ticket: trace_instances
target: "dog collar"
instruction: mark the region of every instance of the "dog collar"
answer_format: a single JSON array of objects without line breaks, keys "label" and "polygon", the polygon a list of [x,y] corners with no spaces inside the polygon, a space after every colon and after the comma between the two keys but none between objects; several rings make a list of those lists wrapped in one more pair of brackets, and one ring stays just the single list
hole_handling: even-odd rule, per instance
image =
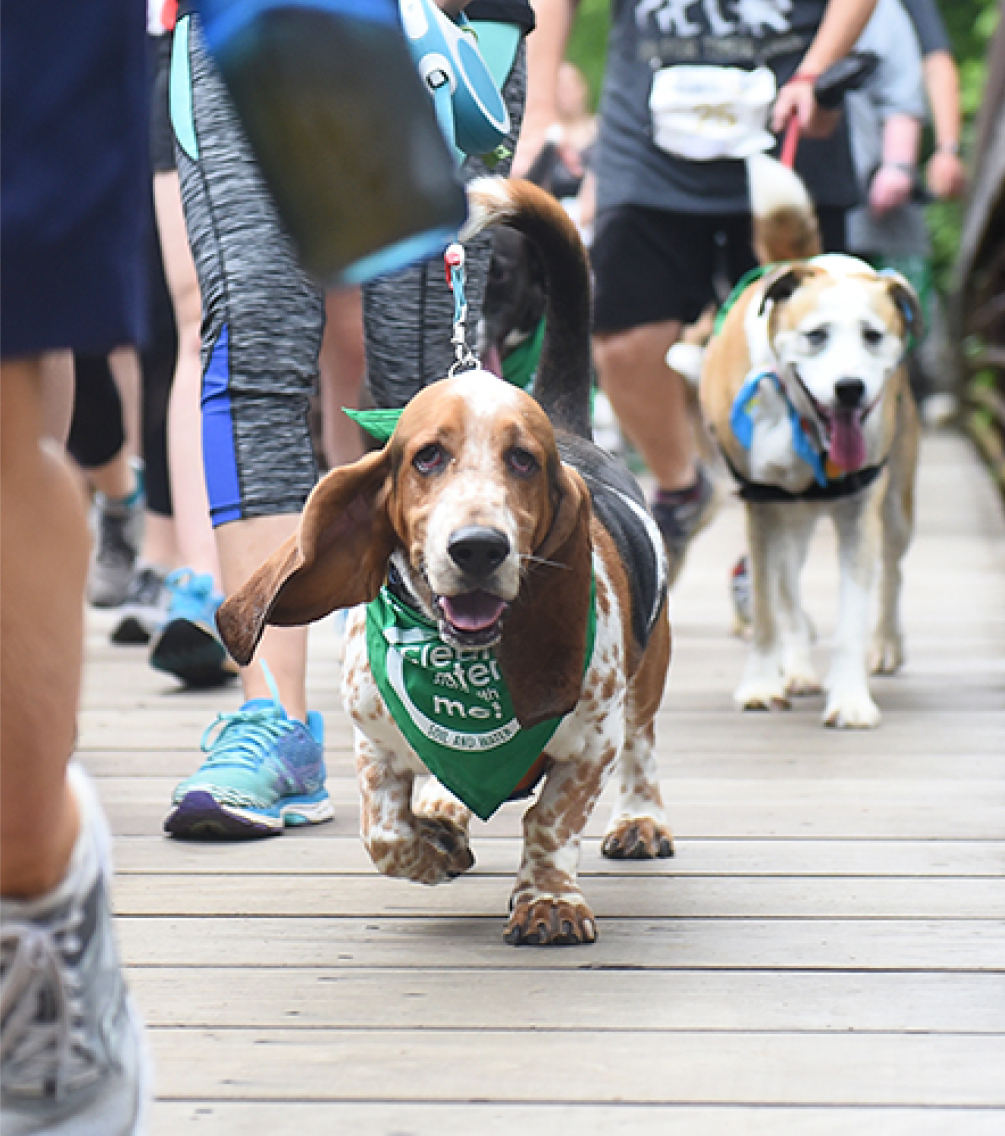
[{"label": "dog collar", "polygon": [[[493,649],[459,649],[443,640],[436,625],[385,586],[367,607],[366,630],[369,663],[379,691],[403,735],[429,771],[479,817],[485,821],[524,784],[563,719],[561,715],[524,730],[515,715],[511,698]],[[596,629],[595,582],[592,588],[587,633],[586,668],[591,661]]]}]

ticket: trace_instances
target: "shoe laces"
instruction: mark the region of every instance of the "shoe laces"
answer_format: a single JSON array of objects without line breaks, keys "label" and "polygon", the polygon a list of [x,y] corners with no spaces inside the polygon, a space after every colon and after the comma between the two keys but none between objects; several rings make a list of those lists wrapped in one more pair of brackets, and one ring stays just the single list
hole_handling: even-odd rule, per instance
[{"label": "shoe laces", "polygon": [[25,1096],[58,1098],[88,1085],[102,1076],[101,1056],[86,1032],[81,977],[70,959],[78,957],[82,946],[77,932],[84,918],[81,906],[71,903],[66,914],[56,921],[43,925],[27,920],[7,919],[0,935],[0,957],[2,961],[2,984],[0,998],[3,1026],[1,1047],[4,1087]]},{"label": "shoe laces", "polygon": [[[258,705],[251,707],[245,706],[235,712],[220,713],[204,732],[200,746],[207,756],[203,769],[226,765],[244,767],[256,772],[273,749],[278,740],[293,730],[294,726],[281,704],[277,683],[264,659],[259,661],[273,701],[260,700]],[[219,733],[212,739],[212,733],[220,726]]]}]

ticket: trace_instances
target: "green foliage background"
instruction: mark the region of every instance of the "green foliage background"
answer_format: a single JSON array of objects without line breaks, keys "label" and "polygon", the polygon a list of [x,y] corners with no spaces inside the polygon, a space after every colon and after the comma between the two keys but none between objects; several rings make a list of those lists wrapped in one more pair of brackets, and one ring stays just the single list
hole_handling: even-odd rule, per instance
[{"label": "green foliage background", "polygon": [[[965,157],[973,134],[973,120],[979,107],[984,84],[987,49],[1000,15],[1001,0],[937,0],[952,41],[961,76],[961,89],[965,122],[963,144]],[[609,25],[611,0],[581,0],[568,53],[570,59],[582,69],[589,83],[593,105],[596,106],[603,77],[606,42]],[[948,288],[959,241],[962,207],[956,203],[931,205],[927,210],[933,242],[935,276],[937,284],[944,290]]]}]

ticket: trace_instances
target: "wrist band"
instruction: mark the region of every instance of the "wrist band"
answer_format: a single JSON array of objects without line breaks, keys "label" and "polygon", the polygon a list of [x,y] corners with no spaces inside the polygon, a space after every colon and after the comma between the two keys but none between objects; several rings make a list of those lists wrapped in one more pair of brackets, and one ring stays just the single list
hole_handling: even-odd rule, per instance
[{"label": "wrist band", "polygon": [[882,167],[900,172],[909,177],[913,177],[915,173],[915,166],[911,163],[892,161],[883,161]]},{"label": "wrist band", "polygon": [[787,81],[786,85],[798,83],[806,83],[815,84],[820,74],[805,72],[797,72]]},{"label": "wrist band", "polygon": [[938,143],[935,148],[935,152],[950,154],[958,157],[960,152],[960,144],[956,141],[948,141]]}]

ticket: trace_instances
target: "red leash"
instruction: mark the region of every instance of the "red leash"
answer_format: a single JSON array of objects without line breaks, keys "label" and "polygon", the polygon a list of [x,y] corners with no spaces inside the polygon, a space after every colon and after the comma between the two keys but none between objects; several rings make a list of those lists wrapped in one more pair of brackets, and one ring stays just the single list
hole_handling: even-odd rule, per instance
[{"label": "red leash", "polygon": [[793,111],[786,126],[780,157],[781,163],[790,169],[794,168],[795,161],[801,134],[801,129],[797,112]]}]

